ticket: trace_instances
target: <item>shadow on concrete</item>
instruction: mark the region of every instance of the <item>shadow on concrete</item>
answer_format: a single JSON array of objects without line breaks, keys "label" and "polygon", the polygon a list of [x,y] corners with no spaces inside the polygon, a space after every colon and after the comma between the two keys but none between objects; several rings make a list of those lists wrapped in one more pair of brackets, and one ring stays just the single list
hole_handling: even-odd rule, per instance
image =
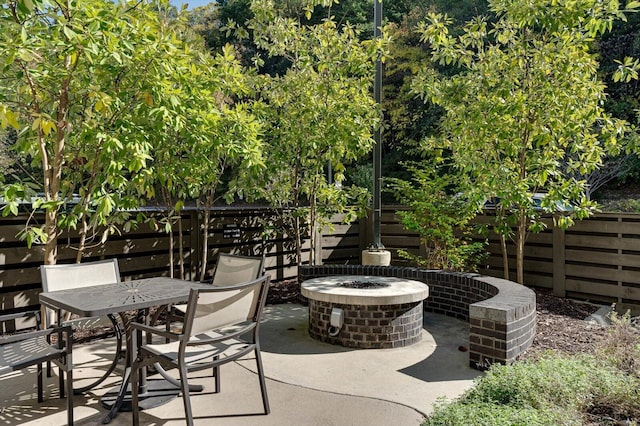
[{"label": "shadow on concrete", "polygon": [[279,304],[266,306],[261,325],[261,351],[287,355],[333,354],[353,351],[357,349],[328,344],[311,338],[308,333],[308,307],[297,304]]},{"label": "shadow on concrete", "polygon": [[423,381],[432,382],[460,380],[472,380],[482,374],[469,366],[469,325],[464,321],[448,317],[444,315],[429,313],[424,313],[424,331],[431,336],[435,343],[435,351],[424,359],[398,371],[402,373]]},{"label": "shadow on concrete", "polygon": [[[461,347],[468,348],[469,327],[467,322],[438,314],[425,313],[423,325],[424,332],[422,341],[416,344],[429,347],[420,361],[397,371],[401,373],[426,382],[433,382],[457,380],[471,380],[481,373],[469,367],[469,353],[460,350]],[[392,351],[389,356],[402,356],[402,350],[414,350],[409,348],[383,349],[355,349],[324,343],[311,338],[308,333],[308,316],[307,307],[295,304],[269,305],[264,314],[261,332],[262,351],[283,355],[338,354],[357,351]]]}]

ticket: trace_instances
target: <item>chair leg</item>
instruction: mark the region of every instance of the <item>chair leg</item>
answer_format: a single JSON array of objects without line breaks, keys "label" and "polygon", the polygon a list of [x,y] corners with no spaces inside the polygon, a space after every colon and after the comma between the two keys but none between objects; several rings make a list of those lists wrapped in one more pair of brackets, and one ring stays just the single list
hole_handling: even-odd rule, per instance
[{"label": "chair leg", "polygon": [[44,399],[43,392],[43,370],[42,363],[38,363],[37,366],[37,399],[38,403],[42,403]]},{"label": "chair leg", "polygon": [[[165,323],[165,329],[167,333],[170,333],[171,331],[171,322],[170,317],[171,319],[171,312],[172,308],[173,307],[169,306],[167,308],[167,315]],[[165,339],[165,343],[170,343],[170,339],[166,338]]]},{"label": "chair leg", "polygon": [[187,370],[184,365],[180,365],[179,369],[180,371],[180,377],[182,392],[183,402],[187,426],[193,426],[193,417],[191,405],[190,401],[189,384],[188,386]]},{"label": "chair leg", "polygon": [[[71,426],[73,425],[73,394],[74,396],[73,389],[72,370],[70,367],[66,373],[67,375],[67,385],[66,383],[67,391],[67,409],[68,425]],[[62,388],[60,393],[63,394]]]},{"label": "chair leg", "polygon": [[[65,398],[65,384],[64,371],[62,367],[59,367],[59,382],[60,394],[61,398]],[[68,376],[67,378],[67,382],[71,382]],[[67,383],[68,385],[71,384],[72,386],[72,383]]]},{"label": "chair leg", "polygon": [[[218,393],[221,392],[221,387],[220,370],[220,366],[217,366],[213,368],[213,374],[215,378],[215,388],[214,393]],[[217,361],[219,358],[219,356],[214,356],[214,361]]]},{"label": "chair leg", "polygon": [[130,383],[131,389],[132,418],[132,426],[139,426],[139,389],[138,390],[140,377],[139,370],[140,366],[135,361],[131,369]]},{"label": "chair leg", "polygon": [[266,385],[261,357],[259,347],[256,347],[255,351],[258,375],[260,383],[262,398],[265,414],[270,414],[270,409],[267,392]]}]

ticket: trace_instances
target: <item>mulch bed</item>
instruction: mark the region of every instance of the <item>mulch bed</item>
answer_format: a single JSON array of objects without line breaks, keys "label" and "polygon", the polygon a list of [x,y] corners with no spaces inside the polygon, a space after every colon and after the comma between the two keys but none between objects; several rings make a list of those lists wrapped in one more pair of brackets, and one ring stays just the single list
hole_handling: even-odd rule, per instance
[{"label": "mulch bed", "polygon": [[548,350],[552,350],[568,354],[591,352],[599,342],[607,336],[607,327],[583,320],[597,311],[602,306],[565,298],[555,297],[550,290],[535,289],[537,302],[537,325],[536,336],[530,348],[522,355],[519,359],[530,359],[535,358]]}]

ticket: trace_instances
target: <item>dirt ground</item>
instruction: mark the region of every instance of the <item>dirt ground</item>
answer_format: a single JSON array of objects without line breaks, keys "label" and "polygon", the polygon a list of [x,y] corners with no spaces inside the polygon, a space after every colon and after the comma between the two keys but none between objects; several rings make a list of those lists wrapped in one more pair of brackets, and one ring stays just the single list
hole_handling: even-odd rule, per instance
[{"label": "dirt ground", "polygon": [[537,332],[531,347],[522,355],[521,359],[533,358],[548,350],[554,350],[569,354],[585,352],[591,352],[595,345],[607,335],[607,327],[583,320],[600,309],[600,306],[570,299],[555,297],[550,291],[536,289],[537,305]]}]

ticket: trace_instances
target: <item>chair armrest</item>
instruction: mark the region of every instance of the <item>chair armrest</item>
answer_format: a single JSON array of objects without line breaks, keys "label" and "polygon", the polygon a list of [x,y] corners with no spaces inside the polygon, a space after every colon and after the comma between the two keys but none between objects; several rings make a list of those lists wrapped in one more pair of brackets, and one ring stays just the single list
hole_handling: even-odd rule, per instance
[{"label": "chair armrest", "polygon": [[174,333],[143,324],[135,322],[130,323],[131,328],[147,332],[148,333],[155,334],[167,338],[171,340],[181,340],[184,335],[180,333]]},{"label": "chair armrest", "polygon": [[21,318],[34,317],[35,317],[38,324],[40,321],[40,310],[30,310],[22,312],[10,314],[4,314],[0,315],[0,322],[3,322]]},{"label": "chair armrest", "polygon": [[58,333],[59,334],[64,333],[68,336],[72,336],[72,330],[70,326],[64,326],[60,327],[50,328],[43,330],[39,330],[28,332],[16,334],[8,336],[0,337],[0,345],[6,344],[19,341],[26,340],[43,336],[48,336],[52,334]]}]

